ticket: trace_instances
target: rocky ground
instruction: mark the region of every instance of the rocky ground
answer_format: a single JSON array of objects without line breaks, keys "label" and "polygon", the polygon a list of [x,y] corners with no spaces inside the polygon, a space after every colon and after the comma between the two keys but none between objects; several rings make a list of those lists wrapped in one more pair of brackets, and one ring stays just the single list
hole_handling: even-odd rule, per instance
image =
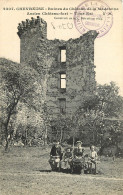
[{"label": "rocky ground", "polygon": [[[118,195],[123,194],[123,159],[118,158],[114,160],[108,157],[102,157],[99,166],[99,174],[97,175],[84,174],[82,175],[53,172],[50,171],[50,167],[48,161],[50,148],[32,147],[27,148],[23,147],[15,147],[10,149],[6,154],[2,147],[0,150],[0,195],[60,195],[91,195],[89,194],[98,195]],[[85,153],[88,152],[88,148],[85,148]]]}]

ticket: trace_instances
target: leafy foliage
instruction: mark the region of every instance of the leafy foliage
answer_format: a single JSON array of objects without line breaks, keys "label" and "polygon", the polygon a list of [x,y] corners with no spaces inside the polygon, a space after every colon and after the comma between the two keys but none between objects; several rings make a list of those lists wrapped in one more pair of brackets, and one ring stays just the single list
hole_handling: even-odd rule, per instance
[{"label": "leafy foliage", "polygon": [[1,95],[2,93],[1,100],[1,105],[0,105],[2,113],[2,123],[4,127],[4,131],[7,145],[6,144],[6,149],[8,146],[9,124],[11,119],[14,114],[14,117],[17,113],[17,109],[16,109],[19,102],[21,102],[25,103],[29,106],[34,107],[32,108],[36,109],[34,103],[36,95],[36,88],[37,90],[39,76],[37,72],[31,68],[23,64],[14,63],[14,62],[2,58],[1,60],[0,58],[0,69],[1,75],[0,80],[2,85],[1,90]]},{"label": "leafy foliage", "polygon": [[110,82],[110,84],[100,85],[97,86],[97,91],[100,102],[100,109],[104,112],[106,117],[117,117],[122,113],[123,107],[123,96],[122,98],[119,94],[119,89],[114,82]]},{"label": "leafy foliage", "polygon": [[[58,134],[58,130],[59,128],[59,135],[62,135],[62,141],[65,140],[65,137],[74,137],[76,139],[81,139],[84,143],[84,145],[96,144],[100,144],[102,145],[105,140],[109,137],[111,138],[115,145],[115,138],[117,138],[119,132],[111,130],[110,126],[114,127],[111,129],[116,129],[113,122],[112,125],[110,120],[108,126],[106,122],[105,121],[107,117],[107,121],[108,120],[113,117],[117,117],[117,121],[120,114],[121,115],[122,115],[123,105],[123,98],[119,95],[118,90],[119,90],[115,83],[111,82],[110,84],[100,85],[97,86],[97,93],[93,95],[89,95],[84,97],[84,100],[79,108],[74,115],[65,119],[61,118],[56,120],[55,126],[56,130],[55,131],[55,135],[57,135]],[[104,135],[107,135],[105,139],[102,139]],[[64,131],[67,132],[67,136],[64,133]],[[115,135],[114,137],[112,136]]]}]

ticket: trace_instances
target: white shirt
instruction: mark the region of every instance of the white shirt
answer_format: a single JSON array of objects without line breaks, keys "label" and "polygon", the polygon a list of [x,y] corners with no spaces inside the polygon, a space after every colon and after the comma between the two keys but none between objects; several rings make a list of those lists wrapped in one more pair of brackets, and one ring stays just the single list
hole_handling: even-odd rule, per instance
[{"label": "white shirt", "polygon": [[97,158],[97,152],[95,151],[91,151],[90,153],[90,157],[94,159],[95,161]]}]

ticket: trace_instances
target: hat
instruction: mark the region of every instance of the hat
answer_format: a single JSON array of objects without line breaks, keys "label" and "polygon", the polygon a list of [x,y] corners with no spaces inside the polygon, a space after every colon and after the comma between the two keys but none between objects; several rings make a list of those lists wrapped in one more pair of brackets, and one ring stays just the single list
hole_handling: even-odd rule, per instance
[{"label": "hat", "polygon": [[79,144],[77,143],[82,144],[82,142],[81,141],[77,141],[76,144]]},{"label": "hat", "polygon": [[68,148],[71,152],[72,148],[71,147],[67,147],[66,150],[67,152]]},{"label": "hat", "polygon": [[57,140],[53,140],[54,145],[55,144],[59,144],[59,141]]}]

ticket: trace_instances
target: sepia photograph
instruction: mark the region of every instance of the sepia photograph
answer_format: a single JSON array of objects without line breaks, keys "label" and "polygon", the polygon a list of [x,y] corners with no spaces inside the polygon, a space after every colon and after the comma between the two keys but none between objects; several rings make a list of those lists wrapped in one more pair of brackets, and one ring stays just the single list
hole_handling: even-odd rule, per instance
[{"label": "sepia photograph", "polygon": [[123,0],[34,0],[0,0],[0,195],[110,195],[123,195]]}]

